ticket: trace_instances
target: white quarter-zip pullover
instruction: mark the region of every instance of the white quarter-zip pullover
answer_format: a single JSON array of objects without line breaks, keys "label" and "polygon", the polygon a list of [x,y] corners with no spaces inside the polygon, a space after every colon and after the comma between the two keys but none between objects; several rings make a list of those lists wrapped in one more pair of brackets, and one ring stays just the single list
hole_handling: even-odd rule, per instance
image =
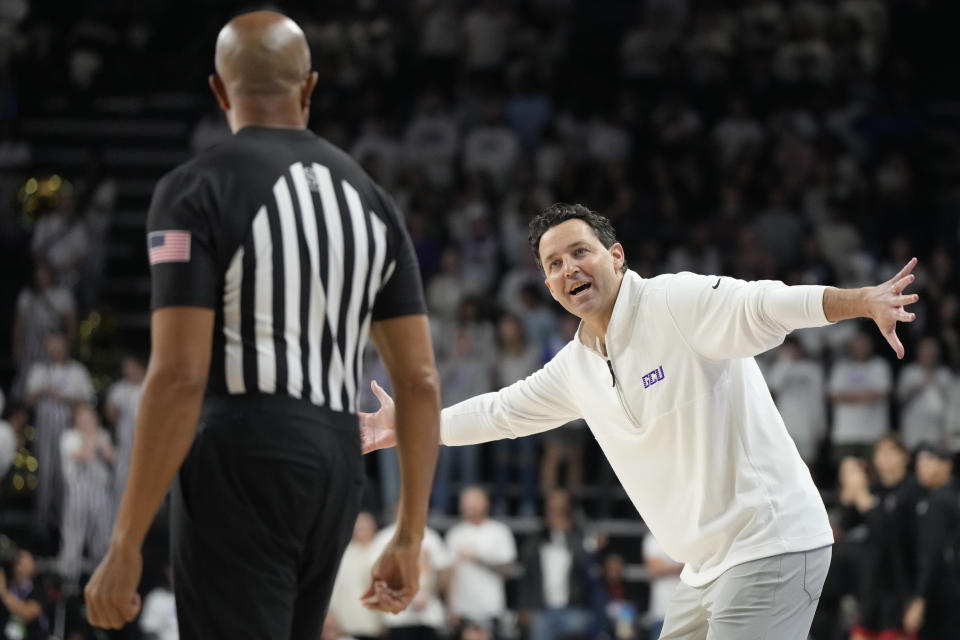
[{"label": "white quarter-zip pullover", "polygon": [[780,344],[791,330],[828,324],[822,306],[824,286],[789,286],[773,281],[747,282],[730,278],[680,273],[645,279],[631,271],[625,273],[605,336],[605,355],[575,337],[540,371],[497,392],[479,395],[442,411],[441,440],[448,445],[463,445],[535,434],[584,417],[637,510],[669,556],[686,565],[680,578],[693,587],[703,586],[734,565],[761,558],[830,545],[834,541],[823,502],[780,417],[753,356]]}]

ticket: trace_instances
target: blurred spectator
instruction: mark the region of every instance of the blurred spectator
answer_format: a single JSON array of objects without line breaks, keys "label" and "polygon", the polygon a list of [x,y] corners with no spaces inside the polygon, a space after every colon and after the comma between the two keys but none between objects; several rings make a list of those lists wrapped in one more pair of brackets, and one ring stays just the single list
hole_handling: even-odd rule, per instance
[{"label": "blurred spectator", "polygon": [[[5,419],[0,420],[0,480],[5,477],[13,461],[15,455],[19,447],[18,438],[13,426]],[[8,414],[3,413],[4,419]]]},{"label": "blurred spectator", "polygon": [[729,102],[728,111],[725,117],[714,126],[712,133],[712,138],[719,151],[718,163],[723,168],[730,167],[736,164],[742,156],[758,146],[763,142],[765,133],[759,122],[748,113],[745,101],[742,96],[734,96]]},{"label": "blurred spectator", "polygon": [[635,583],[626,582],[624,575],[625,564],[623,557],[617,553],[610,552],[604,556],[601,576],[600,599],[595,605],[601,607],[595,614],[594,631],[602,637],[616,638],[618,640],[632,640],[638,637],[638,595],[634,587]]},{"label": "blurred spectator", "polygon": [[50,630],[50,622],[45,612],[46,600],[41,586],[36,583],[36,569],[33,556],[28,550],[19,550],[14,557],[10,574],[0,569],[0,602],[3,606],[0,610],[0,625],[4,630],[4,637],[13,640],[45,640]]},{"label": "blurred spectator", "polygon": [[329,611],[341,624],[342,632],[359,640],[372,639],[382,637],[384,626],[381,613],[366,608],[362,602],[362,597],[371,584],[371,570],[381,550],[374,541],[377,533],[375,520],[369,512],[359,512],[354,526],[352,540],[348,543],[342,558],[333,588]]},{"label": "blurred spectator", "polygon": [[460,509],[462,520],[451,528],[446,535],[446,543],[453,560],[453,570],[447,601],[450,607],[453,626],[458,627],[463,620],[491,624],[497,623],[506,613],[505,578],[511,570],[517,557],[515,541],[511,530],[502,523],[488,518],[489,500],[485,492],[478,487],[469,487],[461,492]]},{"label": "blurred spectator", "polygon": [[[508,513],[508,491],[507,487],[510,467],[514,467],[520,486],[520,500],[517,514],[530,517],[536,515],[537,485],[536,452],[537,438],[502,439],[493,443],[494,460],[493,469],[494,483],[493,512],[500,517]],[[541,367],[540,351],[528,341],[523,325],[517,317],[506,312],[500,316],[497,326],[498,349],[493,371],[493,388],[502,388],[527,377]]]},{"label": "blurred spectator", "polygon": [[913,555],[916,541],[912,524],[918,503],[922,497],[922,490],[913,478],[906,473],[910,455],[900,441],[893,437],[884,437],[874,444],[872,462],[879,482],[868,489],[866,472],[862,464],[845,464],[841,497],[861,514],[867,526],[867,535],[857,572],[859,583],[859,621],[852,634],[853,639],[876,637],[880,634],[903,635],[902,616],[904,610],[906,585],[912,584],[914,577]]},{"label": "blurred spectator", "polygon": [[545,526],[542,532],[525,546],[519,560],[525,570],[518,586],[517,606],[528,627],[530,640],[551,640],[584,633],[589,623],[589,600],[587,591],[590,580],[588,561],[581,532],[574,526],[570,495],[562,490],[554,490],[545,497]]},{"label": "blurred spectator", "polygon": [[101,282],[106,262],[107,240],[108,232],[112,223],[117,193],[117,182],[106,174],[102,159],[98,152],[92,152],[87,162],[85,175],[78,183],[77,211],[81,214],[86,231],[88,249],[81,269],[82,273],[77,292],[83,310],[90,310],[99,300]]},{"label": "blurred spectator", "polygon": [[25,431],[29,420],[29,412],[25,406],[18,404],[9,404],[6,408],[0,423],[0,482],[4,479],[10,471],[17,453],[25,450],[27,443]]},{"label": "blurred spectator", "polygon": [[430,183],[438,187],[449,186],[454,177],[452,169],[459,146],[459,133],[454,120],[446,111],[439,95],[435,93],[429,93],[422,97],[416,116],[411,120],[404,133],[403,142],[403,155],[406,163],[423,170]]},{"label": "blurred spectator", "polygon": [[464,139],[463,152],[463,170],[467,173],[486,173],[500,191],[504,189],[512,175],[520,153],[520,144],[516,134],[505,124],[501,104],[491,102],[484,109],[483,122],[468,133]]},{"label": "blurred spectator", "polygon": [[386,120],[382,118],[374,118],[365,122],[360,135],[354,142],[350,150],[351,155],[383,188],[388,190],[395,184],[399,167],[400,153],[400,144],[392,134]]},{"label": "blurred spectator", "polygon": [[920,640],[951,637],[960,626],[960,592],[955,556],[950,565],[945,559],[952,557],[951,547],[955,546],[960,525],[960,503],[956,485],[952,478],[952,457],[948,451],[938,445],[922,445],[917,456],[917,479],[920,485],[930,493],[918,503],[916,511],[916,579],[909,591],[910,599],[904,615],[904,628],[909,633],[917,633]]},{"label": "blurred spectator", "polygon": [[[579,419],[542,433],[543,449],[540,466],[540,491],[545,494],[556,488],[565,488],[572,496],[578,496],[583,482],[583,469],[584,443],[587,438],[588,426],[584,420]],[[560,318],[557,330],[548,343],[546,361],[552,359],[554,355],[576,336],[580,323],[579,319],[571,314],[563,313]],[[609,475],[609,485],[602,487],[601,511],[609,511],[609,499],[619,486],[611,471]],[[566,460],[565,484],[560,483],[561,464]],[[602,469],[609,470],[609,465],[603,465]]]},{"label": "blurred spectator", "polygon": [[[440,363],[439,370],[444,406],[450,406],[463,400],[492,390],[492,371],[488,360],[481,357],[473,341],[472,334],[460,328],[455,335],[454,348],[450,358]],[[472,485],[479,481],[479,446],[441,447],[436,472],[430,508],[445,514],[449,512],[454,469],[462,486]]]},{"label": "blurred spectator", "polygon": [[461,284],[462,278],[461,254],[455,246],[448,246],[442,252],[440,262],[440,272],[430,279],[426,289],[426,297],[431,316],[431,322],[455,323],[457,312],[464,295]]},{"label": "blurred spectator", "polygon": [[650,596],[646,616],[651,640],[656,640],[660,635],[666,615],[667,606],[676,588],[680,582],[679,575],[684,565],[676,562],[667,555],[652,534],[648,533],[644,538],[643,545],[643,552],[644,564],[648,573],[650,585]]},{"label": "blurred spectator", "polygon": [[113,427],[117,452],[113,478],[113,487],[114,505],[118,509],[126,483],[132,450],[136,419],[145,373],[145,365],[141,358],[132,354],[127,354],[122,361],[122,378],[111,386],[107,393],[104,409],[107,420]]},{"label": "blurred spectator", "polygon": [[500,0],[480,0],[465,16],[463,23],[464,47],[464,65],[467,70],[473,72],[492,72],[502,67],[506,59],[511,33],[512,17]]},{"label": "blurred spectator", "polygon": [[[388,630],[387,638],[391,640],[428,640],[443,637],[446,626],[446,611],[439,595],[448,591],[452,559],[441,537],[432,528],[425,528],[421,551],[419,590],[410,605],[403,611],[397,614],[383,614],[383,620]],[[372,546],[376,558],[396,533],[395,521],[377,533]]]},{"label": "blurred spectator", "polygon": [[115,452],[107,432],[101,427],[99,417],[91,406],[79,403],[74,411],[72,428],[63,433],[60,439],[60,445],[66,489],[63,514],[62,542],[58,563],[61,575],[68,580],[77,580],[85,568],[84,558],[94,567],[103,558],[109,545],[114,511],[111,481]]},{"label": "blurred spectator", "polygon": [[75,203],[72,195],[67,194],[60,197],[56,209],[44,215],[38,220],[34,229],[31,247],[35,261],[43,261],[51,268],[54,282],[75,291],[83,271],[83,265],[89,250],[89,241],[88,232],[83,220],[76,216]]},{"label": "blurred spectator", "polygon": [[63,469],[61,461],[61,437],[72,424],[72,405],[78,402],[92,402],[94,393],[92,381],[86,367],[70,357],[68,339],[62,332],[52,331],[46,338],[46,360],[33,364],[27,377],[26,388],[26,404],[33,408],[36,431],[36,455],[39,466],[39,478],[35,504],[36,526],[40,534],[46,534],[50,524],[59,523],[63,505]]},{"label": "blurred spectator", "polygon": [[172,579],[172,570],[168,564],[164,569],[164,581],[149,592],[144,600],[139,622],[140,628],[152,640],[179,640],[179,636],[174,595],[171,587]]},{"label": "blurred spectator", "polygon": [[831,434],[834,462],[838,461],[849,455],[865,458],[871,444],[889,431],[888,409],[892,378],[890,364],[875,354],[872,337],[860,330],[848,342],[848,358],[837,363],[831,373],[828,386],[833,409],[833,424]]},{"label": "blurred spectator", "polygon": [[941,364],[939,343],[932,337],[925,337],[914,347],[915,361],[903,367],[900,371],[897,386],[897,398],[900,404],[900,436],[906,446],[912,450],[922,442],[933,442],[944,445],[946,438],[946,414],[953,381],[949,368]]},{"label": "blurred spectator", "polygon": [[32,285],[22,290],[17,298],[14,322],[12,351],[14,363],[18,366],[18,374],[10,394],[15,398],[22,397],[27,376],[33,364],[43,359],[46,352],[45,342],[48,333],[52,331],[65,332],[71,341],[75,340],[77,327],[75,298],[68,288],[56,285],[50,268],[42,261],[35,264]]},{"label": "blurred spectator", "polygon": [[816,461],[822,441],[826,433],[825,394],[824,376],[820,363],[807,356],[796,337],[788,336],[781,347],[776,351],[777,357],[767,376],[767,382],[789,433],[793,439],[802,458],[809,466],[813,466]]}]

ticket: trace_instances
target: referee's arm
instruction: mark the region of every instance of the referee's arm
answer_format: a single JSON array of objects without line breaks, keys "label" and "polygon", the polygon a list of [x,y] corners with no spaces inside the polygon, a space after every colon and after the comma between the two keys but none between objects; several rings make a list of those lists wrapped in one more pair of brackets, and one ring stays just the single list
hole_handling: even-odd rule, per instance
[{"label": "referee's arm", "polygon": [[396,414],[396,434],[401,476],[401,503],[398,515],[397,538],[419,541],[423,538],[438,449],[441,402],[439,379],[435,364],[427,317],[421,313],[379,321],[372,324],[371,336],[388,373],[395,398]]},{"label": "referee's arm", "polygon": [[186,456],[194,436],[208,377],[215,314],[213,310],[199,307],[162,307],[154,311],[152,317],[152,348],[137,417],[129,474],[108,553],[85,589],[89,621],[98,627],[119,628],[138,614],[140,603],[136,591],[142,571],[141,545],[172,480]]}]

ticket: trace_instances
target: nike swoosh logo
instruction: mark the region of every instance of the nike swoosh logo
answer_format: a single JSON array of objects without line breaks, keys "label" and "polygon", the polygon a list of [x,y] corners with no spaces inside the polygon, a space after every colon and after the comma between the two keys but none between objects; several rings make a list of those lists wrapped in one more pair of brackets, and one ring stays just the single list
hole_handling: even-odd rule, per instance
[{"label": "nike swoosh logo", "polygon": [[718,280],[716,284],[712,286],[712,289],[717,289],[720,283],[721,278],[718,278]]}]

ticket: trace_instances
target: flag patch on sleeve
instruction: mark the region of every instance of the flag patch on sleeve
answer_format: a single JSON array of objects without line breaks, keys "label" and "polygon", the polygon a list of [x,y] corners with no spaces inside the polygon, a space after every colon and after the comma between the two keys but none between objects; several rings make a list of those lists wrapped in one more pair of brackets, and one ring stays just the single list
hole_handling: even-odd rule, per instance
[{"label": "flag patch on sleeve", "polygon": [[149,261],[151,265],[170,262],[190,262],[191,235],[190,231],[172,230],[156,231],[148,233],[148,245]]}]

